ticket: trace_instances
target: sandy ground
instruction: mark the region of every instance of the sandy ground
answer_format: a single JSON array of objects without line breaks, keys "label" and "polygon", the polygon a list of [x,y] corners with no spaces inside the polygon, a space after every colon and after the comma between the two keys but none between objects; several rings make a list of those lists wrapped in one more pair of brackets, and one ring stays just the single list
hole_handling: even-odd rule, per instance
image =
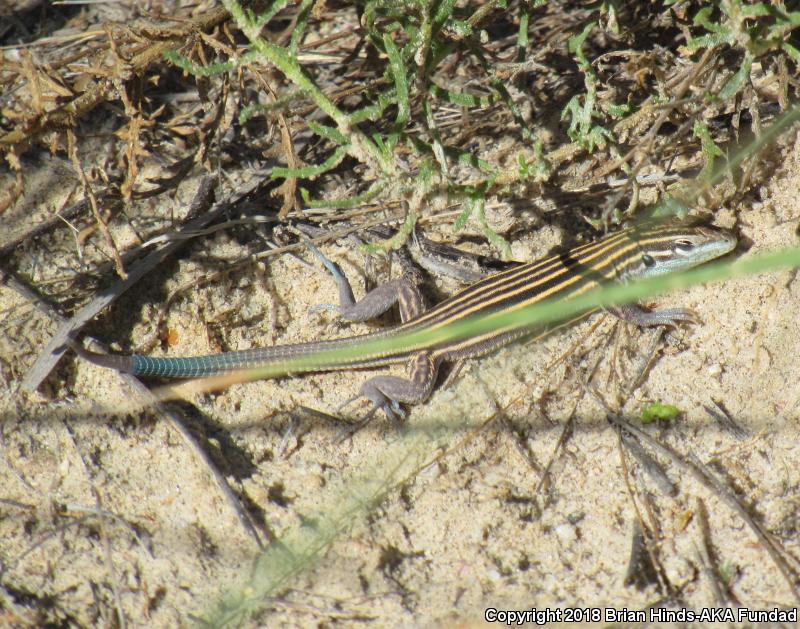
[{"label": "sandy ground", "polygon": [[[756,609],[798,606],[798,598],[741,516],[679,463],[655,456],[674,488],[670,491],[621,448],[599,399],[635,422],[645,402],[662,401],[681,408],[681,417],[665,426],[647,425],[644,430],[686,459],[695,459],[743,504],[797,571],[800,560],[800,437],[800,320],[797,315],[800,286],[793,270],[689,290],[653,302],[694,308],[704,323],[672,332],[662,343],[643,384],[629,397],[621,384],[635,372],[653,333],[624,328],[607,315],[597,315],[537,343],[514,346],[469,364],[457,382],[411,413],[406,440],[382,418],[343,442],[337,422],[303,411],[303,405],[329,414],[356,392],[366,373],[339,373],[238,385],[185,406],[192,430],[200,435],[223,474],[272,537],[281,540],[312,532],[319,512],[347,511],[365,481],[387,486],[385,500],[353,515],[317,560],[285,582],[255,623],[273,626],[422,626],[479,623],[486,609],[647,608],[665,599],[694,610],[736,604]],[[4,598],[0,625],[33,626],[42,622],[113,625],[119,609],[133,626],[169,627],[209,612],[226,589],[248,577],[258,549],[213,480],[208,468],[171,424],[149,409],[126,415],[115,414],[134,394],[118,375],[68,357],[34,395],[17,391],[18,381],[56,328],[9,289],[0,287],[0,306],[7,334],[0,336],[2,423],[0,431],[0,560]],[[336,300],[332,284],[320,269],[284,258],[190,292],[169,310],[165,326],[175,334],[171,356],[218,351],[220,336],[233,349],[349,334],[370,328],[338,324],[330,313],[309,313],[310,306]],[[716,221],[753,242],[745,256],[796,244],[800,181],[800,144],[790,141],[769,157],[778,170],[755,201],[719,213]],[[147,344],[163,295],[197,280],[203,269],[181,261],[128,295],[93,331],[123,350]],[[655,544],[665,586],[625,586],[635,520],[639,516],[657,536]],[[342,246],[326,250],[354,277],[363,262]],[[228,256],[234,247],[221,233],[206,243],[208,256]],[[34,276],[41,267],[68,269],[57,259],[30,261]],[[711,415],[707,409],[724,407],[740,432]],[[393,476],[392,457],[409,450],[414,456]],[[515,244],[516,253],[537,253],[540,242]],[[430,423],[460,428],[443,432],[424,432]],[[31,219],[20,214],[3,217],[11,226]],[[573,429],[562,448],[557,447],[566,425]],[[68,245],[53,243],[54,256]],[[239,326],[225,325],[234,314]]]}]

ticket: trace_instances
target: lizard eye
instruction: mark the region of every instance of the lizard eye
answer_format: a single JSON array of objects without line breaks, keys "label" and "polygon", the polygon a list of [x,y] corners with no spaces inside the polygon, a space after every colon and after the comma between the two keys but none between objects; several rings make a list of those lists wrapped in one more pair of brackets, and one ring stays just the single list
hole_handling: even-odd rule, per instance
[{"label": "lizard eye", "polygon": [[674,245],[676,252],[686,254],[692,252],[695,247],[694,243],[691,240],[685,239],[676,240]]},{"label": "lizard eye", "polygon": [[647,254],[643,254],[641,260],[645,267],[649,268],[654,267],[656,263],[655,259],[651,256]]}]

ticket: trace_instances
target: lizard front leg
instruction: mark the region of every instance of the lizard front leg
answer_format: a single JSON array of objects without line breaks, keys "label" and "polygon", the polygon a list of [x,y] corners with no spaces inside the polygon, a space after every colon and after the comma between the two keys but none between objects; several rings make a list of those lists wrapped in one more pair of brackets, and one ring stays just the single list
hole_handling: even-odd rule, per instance
[{"label": "lizard front leg", "polygon": [[651,311],[645,310],[636,304],[625,304],[627,305],[614,306],[607,309],[611,314],[625,321],[644,327],[666,326],[677,327],[679,323],[695,323],[697,320],[693,312],[687,309],[679,308],[673,308]]},{"label": "lizard front leg", "polygon": [[399,307],[401,321],[405,322],[422,314],[425,310],[424,300],[416,285],[408,277],[401,277],[390,281],[375,288],[364,296],[361,300],[355,301],[350,283],[337,264],[327,258],[308,240],[306,244],[312,252],[322,263],[331,274],[337,283],[339,290],[339,311],[342,319],[351,322],[362,322],[376,317],[387,311],[397,303]]}]

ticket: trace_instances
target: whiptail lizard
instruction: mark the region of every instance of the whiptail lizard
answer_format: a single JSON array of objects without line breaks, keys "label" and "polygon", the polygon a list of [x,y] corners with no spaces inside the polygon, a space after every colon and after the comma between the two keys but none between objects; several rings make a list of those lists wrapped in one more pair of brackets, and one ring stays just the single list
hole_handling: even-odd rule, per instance
[{"label": "whiptail lizard", "polygon": [[[730,252],[736,245],[736,236],[722,228],[683,224],[647,224],[621,230],[602,239],[544,259],[522,264],[486,277],[427,310],[416,286],[408,280],[396,279],[377,287],[358,302],[354,301],[350,284],[336,265],[314,250],[339,283],[341,317],[348,321],[364,321],[379,315],[398,303],[402,323],[392,328],[340,339],[317,341],[193,357],[159,357],[97,354],[76,346],[76,351],[84,358],[96,364],[140,376],[171,378],[197,378],[260,368],[321,351],[347,347],[366,340],[390,339],[412,331],[440,329],[465,318],[511,309],[515,310],[546,299],[570,299],[610,281],[628,281],[653,277],[690,268]],[[486,354],[520,337],[552,328],[539,325],[523,329],[497,330],[459,340],[410,345],[390,351],[379,351],[304,371],[326,371],[376,367],[400,363],[409,364],[409,378],[383,375],[371,378],[362,385],[360,393],[393,418],[401,403],[413,404],[425,401],[433,390],[440,364],[444,361],[458,361]],[[689,311],[679,308],[647,312],[636,306],[622,306],[609,310],[616,315],[642,326],[673,325],[694,319]]]}]

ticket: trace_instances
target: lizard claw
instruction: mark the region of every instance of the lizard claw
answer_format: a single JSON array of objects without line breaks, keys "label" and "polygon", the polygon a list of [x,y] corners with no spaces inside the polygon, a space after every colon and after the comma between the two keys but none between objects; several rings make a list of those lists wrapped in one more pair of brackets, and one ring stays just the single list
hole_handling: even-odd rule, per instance
[{"label": "lizard claw", "polygon": [[374,391],[371,395],[366,395],[362,392],[346,400],[337,407],[337,413],[347,406],[363,397],[367,397],[372,403],[372,407],[364,419],[356,425],[356,430],[367,424],[379,410],[383,411],[390,420],[397,426],[401,426],[407,415],[400,403],[381,394],[379,399]]}]

